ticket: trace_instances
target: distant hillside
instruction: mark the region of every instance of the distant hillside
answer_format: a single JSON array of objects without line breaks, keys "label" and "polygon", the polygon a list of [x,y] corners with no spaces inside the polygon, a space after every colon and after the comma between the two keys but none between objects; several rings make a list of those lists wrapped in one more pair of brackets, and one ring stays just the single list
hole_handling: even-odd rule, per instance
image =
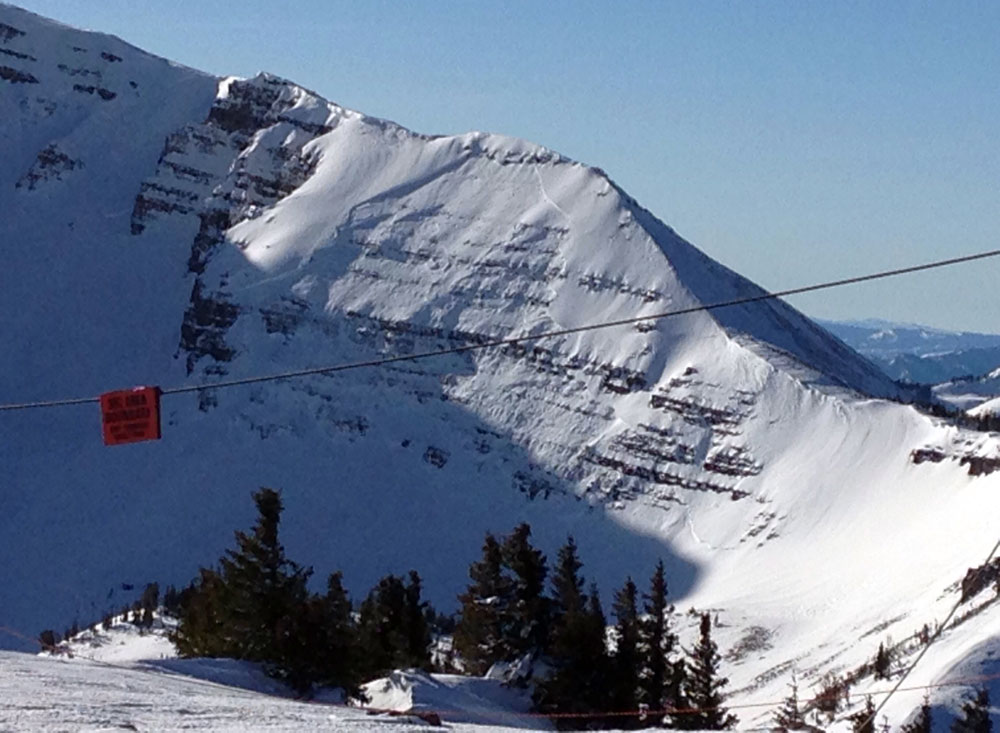
[{"label": "distant hillside", "polygon": [[960,377],[981,375],[1000,366],[1000,335],[968,332],[953,332],[912,324],[904,324],[872,319],[861,321],[840,322],[819,320],[825,328],[863,355],[869,358],[893,379],[920,384],[936,384]]}]

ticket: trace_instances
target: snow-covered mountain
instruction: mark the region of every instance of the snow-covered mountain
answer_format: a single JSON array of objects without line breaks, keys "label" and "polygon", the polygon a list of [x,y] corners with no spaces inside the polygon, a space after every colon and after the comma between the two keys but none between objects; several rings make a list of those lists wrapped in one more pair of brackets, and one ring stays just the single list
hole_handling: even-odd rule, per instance
[{"label": "snow-covered mountain", "polygon": [[960,377],[984,374],[1000,365],[1000,335],[949,331],[913,324],[904,324],[875,319],[848,322],[818,321],[829,331],[882,368],[891,378],[919,384],[938,384]]},{"label": "snow-covered mountain", "polygon": [[[855,670],[890,635],[898,641],[944,616],[968,567],[979,564],[995,539],[1000,484],[998,436],[962,432],[883,398],[900,396],[899,388],[869,362],[783,302],[769,301],[511,346],[291,380],[164,396],[163,441],[104,448],[95,404],[0,413],[0,625],[32,632],[95,618],[120,600],[125,585],[183,583],[230,544],[232,530],[252,521],[249,494],[261,484],[284,489],[284,542],[291,556],[324,572],[340,567],[357,594],[385,573],[419,569],[434,603],[449,609],[487,530],[502,533],[526,519],[549,555],[572,532],[589,575],[609,594],[629,574],[643,578],[663,556],[677,606],[717,609],[735,701],[780,700],[793,668],[806,686],[827,672]],[[706,256],[637,204],[602,172],[523,141],[482,133],[432,138],[338,106],[279,77],[220,79],[158,59],[109,36],[72,29],[0,4],[0,339],[0,403],[88,395],[141,383],[172,387],[436,350],[709,304],[763,291]],[[913,678],[930,681],[989,652],[1000,617],[991,606],[940,641]],[[894,698],[890,716],[899,720],[921,701],[913,691]]]}]

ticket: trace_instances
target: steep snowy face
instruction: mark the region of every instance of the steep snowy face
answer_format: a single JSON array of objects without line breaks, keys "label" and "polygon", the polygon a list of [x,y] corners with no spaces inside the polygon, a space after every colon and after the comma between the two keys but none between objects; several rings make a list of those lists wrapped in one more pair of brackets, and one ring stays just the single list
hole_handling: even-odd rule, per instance
[{"label": "steep snowy face", "polygon": [[155,167],[166,138],[190,119],[204,119],[216,95],[217,79],[145,54],[113,37],[69,29],[8,5],[0,5],[0,244],[5,265],[0,269],[0,329],[8,348],[0,349],[0,392],[7,398],[101,391],[109,380],[137,384],[172,360],[176,345],[177,312],[187,300],[191,287],[182,280],[189,241],[166,240],[143,247],[129,234],[129,216],[140,185]]},{"label": "steep snowy face", "polygon": [[[654,314],[760,294],[759,288],[705,256],[640,207],[600,172],[523,141],[482,133],[430,138],[337,106],[290,82],[263,73],[251,79],[217,79],[156,59],[107,36],[75,31],[0,4],[0,242],[6,263],[0,274],[0,401],[84,395],[139,384],[175,386],[410,355],[628,318],[651,317],[632,325],[315,376],[165,397],[162,442],[103,448],[95,406],[0,414],[5,511],[0,513],[0,621],[28,631],[96,618],[122,599],[122,584],[184,583],[251,521],[249,493],[261,484],[285,491],[284,543],[292,557],[323,572],[342,567],[355,593],[386,573],[418,569],[434,602],[451,609],[486,530],[503,533],[525,519],[549,555],[572,532],[605,596],[630,573],[639,578],[664,557],[677,602],[731,610],[733,645],[744,627],[766,627],[770,640],[757,656],[738,659],[730,676],[745,696],[784,694],[784,679],[761,671],[809,661],[810,676],[864,660],[855,640],[875,627],[903,636],[938,612],[944,592],[993,540],[1000,456],[994,436],[963,434],[902,406],[866,398],[896,395],[896,385],[790,307],[775,301],[655,320]],[[888,582],[857,578],[876,551]],[[892,516],[899,547],[884,548],[885,516]]]}]

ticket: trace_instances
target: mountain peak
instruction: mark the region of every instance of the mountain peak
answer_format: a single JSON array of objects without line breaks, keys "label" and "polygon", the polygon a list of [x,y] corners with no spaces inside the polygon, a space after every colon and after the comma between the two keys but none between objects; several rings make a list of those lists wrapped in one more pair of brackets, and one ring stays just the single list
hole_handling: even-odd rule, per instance
[{"label": "mountain peak", "polygon": [[[860,638],[883,632],[900,639],[946,613],[951,588],[995,537],[997,436],[968,433],[877,397],[896,397],[898,389],[874,367],[788,305],[774,299],[706,311],[702,306],[764,294],[762,289],[707,256],[635,202],[602,172],[530,143],[489,133],[429,137],[344,108],[277,76],[218,79],[0,5],[4,75],[0,87],[0,211],[5,264],[0,300],[6,349],[0,349],[0,399],[9,402],[102,392],[139,384],[204,388],[163,397],[163,441],[105,449],[93,407],[4,413],[0,457],[13,488],[0,527],[10,557],[0,591],[6,622],[25,629],[103,615],[124,583],[182,583],[226,546],[259,484],[283,489],[287,551],[320,575],[339,566],[355,594],[386,574],[418,569],[435,604],[451,609],[484,532],[502,533],[525,520],[547,554],[573,534],[589,575],[607,592],[665,560],[676,604],[722,610],[727,645],[767,638],[726,670],[744,701],[779,699],[786,693],[780,671],[798,660],[813,676],[862,666],[870,650]],[[212,390],[213,382],[327,366],[336,371]],[[569,330],[556,337],[473,350],[497,340]],[[964,641],[941,645],[941,660],[961,659]],[[408,362],[407,356],[457,349],[462,351]],[[626,318],[640,321],[613,328],[589,327]]]}]

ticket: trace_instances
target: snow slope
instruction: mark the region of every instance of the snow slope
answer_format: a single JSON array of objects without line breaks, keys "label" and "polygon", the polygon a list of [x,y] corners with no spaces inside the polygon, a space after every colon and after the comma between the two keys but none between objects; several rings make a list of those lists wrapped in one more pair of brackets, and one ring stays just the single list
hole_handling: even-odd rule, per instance
[{"label": "snow slope", "polygon": [[[259,485],[280,487],[285,497],[284,542],[291,556],[324,574],[338,566],[357,595],[386,573],[419,569],[434,603],[450,609],[486,530],[503,533],[525,519],[550,557],[571,532],[606,599],[627,573],[642,579],[663,556],[677,606],[718,609],[724,649],[756,647],[727,668],[739,701],[780,700],[793,667],[805,683],[864,663],[885,634],[900,639],[946,613],[956,583],[993,543],[1000,479],[992,470],[1000,454],[996,436],[964,433],[881,398],[900,395],[897,386],[839,341],[782,302],[767,302],[420,361],[164,397],[164,440],[109,449],[101,445],[96,406],[0,413],[0,453],[5,511],[0,517],[0,621],[26,632],[96,619],[145,582],[183,583],[230,544],[232,530],[252,522],[249,494]],[[0,339],[0,402],[83,395],[136,384],[185,385],[435,350],[708,304],[760,293],[759,288],[696,250],[619,189],[604,173],[523,141],[480,133],[432,138],[350,111],[278,77],[218,79],[162,61],[107,36],[70,29],[0,4],[0,111],[0,210],[14,213],[0,219]],[[934,675],[966,660],[967,646],[944,639]],[[918,692],[898,704],[917,706]]]},{"label": "snow slope", "polygon": [[991,415],[1000,415],[1000,396],[981,403],[976,407],[968,411],[971,416]]},{"label": "snow slope", "polygon": [[[187,675],[169,673],[152,667],[111,667],[82,660],[43,658],[0,651],[0,729],[23,731],[80,730],[93,731],[141,730],[160,731],[241,731],[418,731],[440,730],[410,716],[371,715],[362,710],[300,701],[270,695],[266,691],[246,690]],[[464,732],[508,730],[506,727],[457,723],[448,725],[451,730]]]}]

